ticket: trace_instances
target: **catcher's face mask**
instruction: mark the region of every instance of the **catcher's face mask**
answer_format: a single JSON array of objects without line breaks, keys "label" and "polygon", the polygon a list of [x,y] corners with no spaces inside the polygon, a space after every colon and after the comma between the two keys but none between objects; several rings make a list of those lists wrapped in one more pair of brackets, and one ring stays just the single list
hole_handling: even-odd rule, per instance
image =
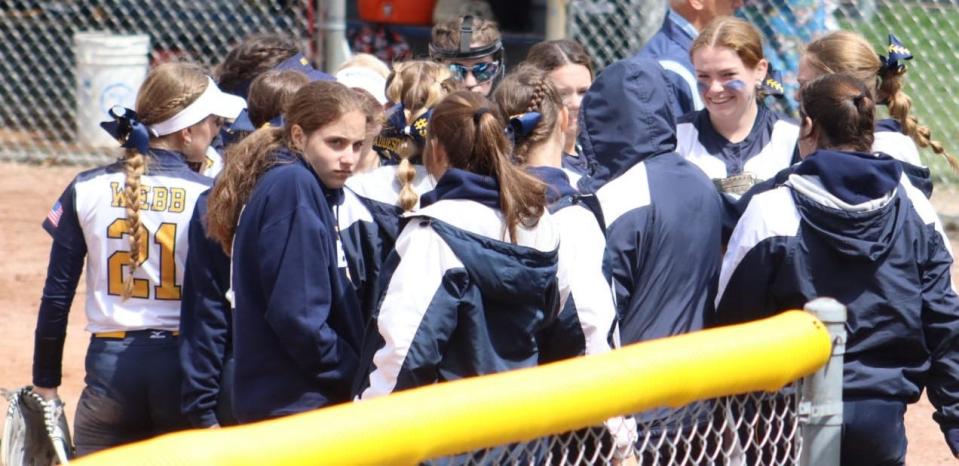
[{"label": "catcher's face mask", "polygon": [[430,55],[434,60],[447,64],[455,79],[459,80],[470,90],[487,96],[492,89],[501,79],[505,72],[505,67],[502,42],[498,40],[492,43],[472,48],[474,18],[470,16],[464,16],[462,22],[460,32],[459,45],[457,49],[446,49],[438,47],[431,43],[429,47]]}]

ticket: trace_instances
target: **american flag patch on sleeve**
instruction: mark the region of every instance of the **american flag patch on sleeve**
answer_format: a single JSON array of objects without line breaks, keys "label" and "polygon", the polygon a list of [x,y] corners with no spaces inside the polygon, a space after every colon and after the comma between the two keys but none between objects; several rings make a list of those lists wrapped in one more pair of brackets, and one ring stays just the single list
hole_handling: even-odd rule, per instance
[{"label": "american flag patch on sleeve", "polygon": [[57,201],[50,211],[47,216],[47,220],[51,223],[53,227],[57,227],[63,213],[63,208],[61,202]]}]

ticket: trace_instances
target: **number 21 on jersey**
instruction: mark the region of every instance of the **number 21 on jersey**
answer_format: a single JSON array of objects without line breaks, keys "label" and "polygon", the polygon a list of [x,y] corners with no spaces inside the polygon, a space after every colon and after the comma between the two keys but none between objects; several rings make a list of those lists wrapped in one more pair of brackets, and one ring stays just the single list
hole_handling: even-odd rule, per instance
[{"label": "number 21 on jersey", "polygon": [[[177,223],[161,223],[154,233],[141,226],[141,231],[148,240],[140,242],[139,259],[138,265],[142,265],[149,257],[154,245],[159,249],[159,270],[160,284],[153,287],[154,298],[160,300],[179,300],[181,296],[181,287],[176,284],[176,273],[175,254]],[[119,250],[108,256],[108,294],[113,295],[122,295],[124,270],[129,268],[131,253],[126,250]],[[107,227],[107,238],[122,239],[130,234],[130,221],[125,218],[117,218]],[[137,278],[133,280],[133,287],[132,298],[150,299],[150,280]]]}]

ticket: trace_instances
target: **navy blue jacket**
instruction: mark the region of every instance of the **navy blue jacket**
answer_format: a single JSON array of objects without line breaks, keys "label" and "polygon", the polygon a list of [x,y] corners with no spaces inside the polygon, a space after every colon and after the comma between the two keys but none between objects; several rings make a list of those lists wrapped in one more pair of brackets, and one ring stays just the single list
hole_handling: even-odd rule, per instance
[{"label": "navy blue jacket", "polygon": [[[956,350],[959,334],[959,299],[952,287],[950,270],[953,260],[935,211],[925,197],[903,177],[900,166],[894,159],[869,154],[820,150],[801,162],[783,186],[754,196],[732,236],[724,260],[716,313],[711,321],[717,325],[744,322],[802,306],[818,296],[832,296],[848,307],[847,338],[844,371],[844,398],[851,399],[866,397],[890,398],[915,403],[925,386],[938,412],[934,416],[948,436],[959,440],[959,354]],[[952,444],[953,451],[959,451],[959,444]]]},{"label": "navy blue jacket", "polygon": [[557,272],[558,234],[548,214],[544,214],[535,227],[517,227],[516,244],[504,239],[504,223],[499,207],[499,189],[496,179],[450,168],[439,181],[435,189],[421,198],[422,208],[410,216],[385,267],[385,290],[374,325],[369,327],[363,361],[368,369],[358,384],[357,393],[366,398],[384,395],[394,391],[473,376],[535,366],[539,363],[540,351],[535,336],[560,310],[560,288]]},{"label": "navy blue jacket", "polygon": [[749,134],[740,142],[732,143],[719,133],[713,126],[707,109],[685,115],[678,119],[677,132],[677,152],[703,170],[710,179],[724,178],[745,173],[749,173],[761,180],[767,179],[799,160],[797,142],[800,128],[796,122],[785,116],[769,109],[761,102],[757,107],[757,115]]},{"label": "navy blue jacket", "polygon": [[[795,122],[781,114],[770,110],[760,103],[757,108],[757,114],[752,129],[745,139],[737,143],[732,143],[714,129],[707,109],[688,114],[680,118],[677,127],[677,152],[689,161],[699,167],[710,179],[719,180],[732,176],[748,173],[759,181],[768,179],[799,161],[798,145],[799,127]],[[728,238],[740,215],[736,205],[740,196],[734,193],[723,193],[723,224],[724,238]]]},{"label": "navy blue jacket", "polygon": [[693,42],[698,34],[693,26],[674,11],[668,10],[662,27],[645,45],[638,56],[655,60],[667,71],[666,78],[672,84],[669,92],[673,92],[675,97],[671,104],[677,117],[703,108],[703,104],[698,91],[695,69],[690,58],[690,50]]},{"label": "navy blue jacket", "polygon": [[586,157],[596,162],[593,177],[580,179],[581,191],[595,192],[601,204],[607,232],[607,245],[604,266],[615,290],[623,344],[702,329],[704,316],[712,311],[721,260],[721,198],[710,180],[697,168],[676,153],[675,120],[665,72],[652,60],[635,57],[612,64],[598,77],[584,98],[581,109],[581,141]]},{"label": "navy blue jacket", "polygon": [[181,409],[194,427],[208,427],[219,423],[216,415],[223,365],[231,351],[232,339],[232,322],[231,307],[226,295],[230,287],[230,260],[220,244],[207,236],[206,220],[209,191],[205,191],[198,199],[189,228],[189,251],[186,263],[181,303],[179,353],[183,377],[181,393]]},{"label": "navy blue jacket", "polygon": [[347,280],[345,259],[338,252],[335,218],[331,206],[340,201],[342,190],[327,190],[310,166],[298,156],[282,151],[275,154],[280,162],[260,177],[240,217],[233,245],[234,345],[236,372],[234,387],[234,410],[239,421],[248,422],[300,412],[348,400],[356,366],[362,326],[355,294]]}]

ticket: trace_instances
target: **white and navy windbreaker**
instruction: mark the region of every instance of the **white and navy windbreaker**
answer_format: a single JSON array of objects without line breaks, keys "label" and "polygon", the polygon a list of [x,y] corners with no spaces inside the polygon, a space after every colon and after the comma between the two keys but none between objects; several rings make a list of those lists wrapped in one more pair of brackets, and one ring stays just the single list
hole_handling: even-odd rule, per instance
[{"label": "white and navy windbreaker", "polygon": [[[930,203],[902,174],[901,166],[889,156],[820,150],[808,157],[790,174],[784,185],[755,195],[733,233],[723,263],[716,313],[710,320],[713,324],[722,325],[754,320],[802,306],[816,297],[831,296],[847,306],[847,339],[844,370],[844,398],[890,398],[908,402],[917,402],[924,387],[938,411],[935,416],[948,438],[959,439],[959,354],[956,350],[959,334],[959,301],[951,282],[950,269],[953,259],[941,225]],[[957,451],[956,440],[949,443]]]},{"label": "white and navy windbreaker", "polygon": [[710,120],[708,108],[679,117],[677,124],[677,152],[702,170],[711,179],[719,179],[746,173],[751,174],[761,181],[770,178],[799,159],[797,144],[799,133],[799,126],[789,118],[767,108],[760,102],[757,106],[757,114],[752,129],[745,139],[737,143],[732,143],[715,130]]},{"label": "white and navy windbreaker", "polygon": [[[368,322],[380,296],[379,278],[383,264],[393,248],[400,229],[402,209],[399,205],[399,197],[402,186],[397,178],[398,165],[386,165],[369,172],[350,177],[345,185],[343,202],[336,210],[339,233],[347,261],[351,280],[358,296],[364,322]],[[410,187],[420,196],[431,190],[433,183],[422,166],[414,164],[415,175]]]},{"label": "white and navy windbreaker", "polygon": [[557,275],[557,253],[559,234],[547,213],[532,228],[518,226],[516,244],[503,240],[507,229],[499,205],[499,186],[494,178],[450,168],[438,182],[436,188],[422,198],[420,210],[410,215],[384,268],[385,289],[374,324],[368,328],[356,394],[365,399],[388,394],[395,391],[473,376],[535,366],[539,363],[540,352],[535,335],[559,313],[561,280]]},{"label": "white and navy windbreaker", "polygon": [[675,121],[671,103],[672,94],[663,71],[654,60],[636,57],[608,66],[593,84],[582,103],[580,140],[586,156],[595,163],[593,176],[579,180],[581,191],[595,193],[600,201],[608,238],[603,267],[614,288],[623,344],[680,334],[701,329],[705,315],[711,312],[721,263],[721,203],[719,193],[701,170],[676,154]]},{"label": "white and navy windbreaker", "polygon": [[603,260],[605,248],[605,224],[602,220],[602,211],[595,196],[590,194],[582,194],[570,185],[570,174],[564,169],[542,166],[527,168],[528,172],[548,185],[547,198],[550,213],[560,233],[559,258],[559,269],[567,271],[568,290],[562,290],[569,295],[555,323],[545,328],[540,335],[541,363],[587,354],[600,354],[610,350],[616,312],[610,281],[603,275]]},{"label": "white and navy windbreaker", "polygon": [[[716,131],[710,120],[708,110],[704,109],[679,118],[677,128],[677,152],[700,168],[715,184],[728,177],[747,174],[760,182],[774,177],[777,173],[799,161],[798,146],[799,127],[795,122],[785,116],[766,108],[764,104],[758,103],[757,114],[751,131],[743,141],[732,143]],[[739,213],[736,207],[740,194],[725,191],[722,196],[724,209],[723,221],[724,239],[728,236],[738,220]]]}]

